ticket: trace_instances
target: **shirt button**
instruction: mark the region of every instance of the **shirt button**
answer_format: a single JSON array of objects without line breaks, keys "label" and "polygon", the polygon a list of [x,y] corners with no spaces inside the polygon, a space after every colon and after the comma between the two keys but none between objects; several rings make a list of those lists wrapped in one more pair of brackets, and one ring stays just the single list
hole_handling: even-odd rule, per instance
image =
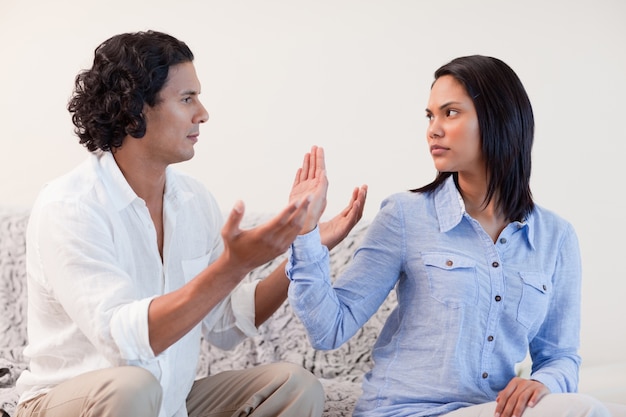
[{"label": "shirt button", "polygon": [[500,302],[502,298],[500,297],[502,296],[499,295],[495,296],[495,300],[496,302]]},{"label": "shirt button", "polygon": [[547,290],[547,286],[544,284],[542,287],[545,292]]},{"label": "shirt button", "polygon": [[493,262],[492,265],[492,267],[496,268],[499,267],[499,263],[497,262]]},{"label": "shirt button", "polygon": [[482,378],[485,379],[488,377],[488,373],[486,372],[485,371],[482,375]]},{"label": "shirt button", "polygon": [[490,342],[494,340],[494,338],[491,334],[490,336],[488,336],[487,340]]},{"label": "shirt button", "polygon": [[451,260],[447,260],[446,263],[447,266],[449,267],[453,265],[453,261]]},{"label": "shirt button", "polygon": [[505,238],[501,238],[500,241],[501,244],[505,244],[507,243],[507,239]]}]

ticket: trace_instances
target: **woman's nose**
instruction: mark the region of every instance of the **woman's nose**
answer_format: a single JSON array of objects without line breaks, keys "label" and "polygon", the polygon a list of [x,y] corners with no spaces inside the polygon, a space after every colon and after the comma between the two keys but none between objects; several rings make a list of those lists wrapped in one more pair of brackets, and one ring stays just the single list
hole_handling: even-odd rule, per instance
[{"label": "woman's nose", "polygon": [[440,124],[437,119],[433,117],[430,121],[428,126],[427,133],[428,137],[434,139],[439,138],[443,136],[443,131]]}]

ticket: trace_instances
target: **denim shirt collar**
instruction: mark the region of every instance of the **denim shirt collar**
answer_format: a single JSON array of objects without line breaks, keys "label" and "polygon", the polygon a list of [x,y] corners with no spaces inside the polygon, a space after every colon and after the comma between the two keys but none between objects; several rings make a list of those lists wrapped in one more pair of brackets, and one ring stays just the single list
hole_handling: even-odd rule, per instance
[{"label": "denim shirt collar", "polygon": [[[434,203],[439,225],[439,229],[441,233],[448,232],[459,224],[467,213],[465,207],[464,202],[460,193],[456,186],[453,176],[449,176],[439,188],[434,191]],[[524,232],[528,246],[535,250],[534,239],[534,228],[532,227],[534,215],[534,210],[527,217],[524,221],[514,221],[506,227],[513,227]]]}]

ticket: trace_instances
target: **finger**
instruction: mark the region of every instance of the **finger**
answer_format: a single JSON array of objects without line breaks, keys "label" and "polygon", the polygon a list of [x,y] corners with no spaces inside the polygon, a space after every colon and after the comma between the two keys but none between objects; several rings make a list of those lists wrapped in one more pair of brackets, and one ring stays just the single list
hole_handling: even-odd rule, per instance
[{"label": "finger", "polygon": [[223,226],[222,231],[222,236],[231,238],[235,236],[241,232],[239,227],[245,211],[245,206],[243,201],[239,200],[235,202],[235,203],[230,213]]},{"label": "finger", "polygon": [[[515,378],[507,385],[506,389],[512,388],[513,390],[508,397],[501,413],[501,417],[522,416],[527,407],[534,405],[532,402],[535,395],[539,395],[540,397],[548,393],[550,391],[544,385],[539,382],[519,378]],[[499,394],[497,401],[500,402],[500,396]]]},{"label": "finger", "polygon": [[543,386],[538,389],[534,390],[534,391],[528,402],[528,406],[530,407],[534,407],[542,398],[550,392],[550,390],[545,386]]},{"label": "finger", "polygon": [[310,153],[306,153],[303,159],[302,167],[299,170],[300,177],[299,180],[302,181],[306,180],[309,172],[310,166]]},{"label": "finger", "polygon": [[367,194],[367,185],[362,185],[364,186],[354,188],[350,203],[348,207],[347,212],[351,212],[355,218],[356,222],[362,218]]},{"label": "finger", "polygon": [[298,234],[300,234],[306,222],[308,214],[308,209],[311,203],[311,197],[310,195],[303,199],[296,209],[282,225],[281,227],[277,229],[275,239],[283,245],[285,250],[294,241]]},{"label": "finger", "polygon": [[520,391],[522,392],[517,393],[516,399],[511,416],[517,416],[517,417],[521,416],[528,405],[531,396],[533,391],[530,386],[526,386]]},{"label": "finger", "polygon": [[316,146],[312,146],[311,151],[308,153],[309,159],[307,178],[309,179],[314,178],[317,171],[316,162],[317,164],[317,148]]},{"label": "finger", "polygon": [[[311,194],[309,194],[297,202],[296,208],[292,213],[288,220],[287,224],[288,224],[290,228],[293,223],[297,223],[298,219],[302,218],[303,219],[307,214],[308,209],[313,197]],[[298,225],[301,227],[303,224]]]},{"label": "finger", "polygon": [[280,247],[290,244],[298,234],[304,224],[311,198],[310,196],[306,196],[305,198],[291,203],[276,216],[266,224],[266,232],[271,234],[271,239],[275,241]]},{"label": "finger", "polygon": [[[518,410],[518,404],[519,406],[518,400],[519,400],[517,395],[513,394],[506,399],[502,404],[502,409],[499,413],[500,417],[506,417],[521,416],[521,414],[515,414],[516,410]],[[498,411],[496,408],[496,414]]]},{"label": "finger", "polygon": [[367,185],[364,185],[359,188],[358,192],[357,201],[359,204],[359,219],[361,218],[363,213],[367,196],[367,193],[368,189]]},{"label": "finger", "polygon": [[509,403],[509,399],[514,392],[517,385],[516,380],[512,379],[503,390],[500,391],[497,396],[496,401],[495,415],[497,416],[499,415],[503,417],[507,415],[505,413],[506,407],[508,404],[510,409],[514,408]]},{"label": "finger", "polygon": [[356,201],[357,201],[359,197],[360,191],[359,187],[355,187],[353,190],[350,201],[350,206]]},{"label": "finger", "polygon": [[302,168],[298,168],[298,169],[295,176],[292,186],[292,188],[299,184],[301,180],[300,180],[302,173]]},{"label": "finger", "polygon": [[355,214],[359,207],[359,202],[358,198],[359,194],[359,188],[356,186],[353,190],[348,206],[343,210],[341,214],[345,217],[349,217],[351,218],[355,216]]},{"label": "finger", "polygon": [[317,151],[315,155],[316,174],[319,176],[326,172],[325,161],[325,156],[324,151],[322,147],[317,147]]},{"label": "finger", "polygon": [[364,185],[361,186],[359,190],[359,200],[364,204],[367,197],[368,190],[368,186],[364,184]]}]

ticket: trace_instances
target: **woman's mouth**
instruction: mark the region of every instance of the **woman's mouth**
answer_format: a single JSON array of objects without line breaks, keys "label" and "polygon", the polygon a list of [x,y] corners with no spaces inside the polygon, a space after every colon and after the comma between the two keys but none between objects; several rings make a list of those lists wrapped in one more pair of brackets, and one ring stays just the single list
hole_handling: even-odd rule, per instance
[{"label": "woman's mouth", "polygon": [[431,155],[435,156],[439,156],[445,153],[448,149],[439,145],[432,145],[430,148]]}]

